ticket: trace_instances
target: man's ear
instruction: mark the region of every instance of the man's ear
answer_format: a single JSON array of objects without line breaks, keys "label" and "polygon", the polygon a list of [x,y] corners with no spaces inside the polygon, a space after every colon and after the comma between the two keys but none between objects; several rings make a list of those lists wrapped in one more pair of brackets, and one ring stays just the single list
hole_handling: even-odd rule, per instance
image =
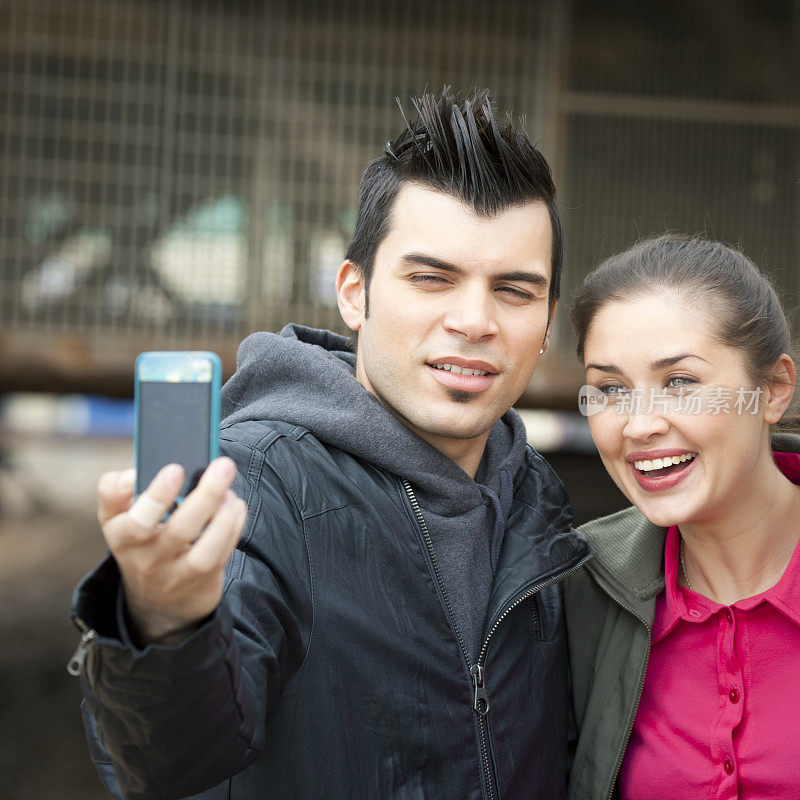
[{"label": "man's ear", "polygon": [[338,305],[342,319],[351,330],[357,331],[361,328],[364,316],[365,286],[365,281],[363,273],[353,262],[345,260],[338,270],[335,282]]},{"label": "man's ear", "polygon": [[540,354],[544,353],[548,348],[551,335],[557,303],[557,300],[553,300],[550,309],[547,327],[545,332],[545,336],[540,350]]},{"label": "man's ear", "polygon": [[791,402],[793,396],[796,380],[796,367],[790,356],[784,353],[778,359],[770,372],[770,380],[766,388],[765,397],[764,420],[771,425],[779,421]]}]

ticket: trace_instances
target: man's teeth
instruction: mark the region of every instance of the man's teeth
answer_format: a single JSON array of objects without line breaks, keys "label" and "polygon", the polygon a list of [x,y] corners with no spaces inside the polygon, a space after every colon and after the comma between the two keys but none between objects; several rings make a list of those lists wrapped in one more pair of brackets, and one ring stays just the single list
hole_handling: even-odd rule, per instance
[{"label": "man's teeth", "polygon": [[454,364],[445,363],[443,364],[438,364],[432,365],[437,369],[448,371],[453,373],[460,374],[467,376],[474,376],[472,375],[483,376],[489,374],[488,372],[476,369],[472,369],[464,368]]},{"label": "man's teeth", "polygon": [[667,457],[659,459],[635,461],[634,465],[636,469],[645,472],[664,468],[670,466],[676,465],[693,459],[697,455],[694,453],[685,453],[678,456]]}]

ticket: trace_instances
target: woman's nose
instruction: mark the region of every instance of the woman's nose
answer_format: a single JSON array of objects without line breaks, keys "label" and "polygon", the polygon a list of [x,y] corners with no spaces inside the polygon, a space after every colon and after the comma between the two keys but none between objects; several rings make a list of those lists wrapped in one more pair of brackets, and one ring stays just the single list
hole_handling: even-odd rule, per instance
[{"label": "woman's nose", "polygon": [[656,402],[646,396],[638,397],[632,394],[629,408],[624,412],[629,414],[623,430],[623,435],[632,440],[643,441],[649,440],[653,435],[664,435],[669,431],[670,425],[667,415],[667,409],[663,408]]}]

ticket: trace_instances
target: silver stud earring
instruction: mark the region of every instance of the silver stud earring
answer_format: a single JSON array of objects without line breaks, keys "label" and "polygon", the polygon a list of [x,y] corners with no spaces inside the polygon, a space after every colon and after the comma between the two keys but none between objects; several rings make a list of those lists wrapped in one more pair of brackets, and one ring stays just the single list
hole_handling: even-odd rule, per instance
[{"label": "silver stud earring", "polygon": [[541,348],[539,352],[540,355],[544,353],[544,348]]}]

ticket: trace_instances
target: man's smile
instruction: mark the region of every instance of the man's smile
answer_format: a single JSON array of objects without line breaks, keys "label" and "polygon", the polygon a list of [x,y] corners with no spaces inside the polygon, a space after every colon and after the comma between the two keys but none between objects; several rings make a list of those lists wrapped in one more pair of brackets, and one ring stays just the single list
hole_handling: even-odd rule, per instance
[{"label": "man's smile", "polygon": [[467,359],[455,356],[448,356],[425,362],[430,366],[436,369],[467,376],[483,376],[491,374],[495,374],[499,371],[492,363],[481,360]]},{"label": "man's smile", "polygon": [[432,365],[436,368],[455,373],[469,376],[474,375],[486,375],[490,373],[476,369],[463,368],[455,364],[445,363],[446,364]]},{"label": "man's smile", "polygon": [[489,362],[448,356],[426,363],[436,380],[447,388],[472,393],[484,392],[492,383],[498,372],[497,368]]}]

